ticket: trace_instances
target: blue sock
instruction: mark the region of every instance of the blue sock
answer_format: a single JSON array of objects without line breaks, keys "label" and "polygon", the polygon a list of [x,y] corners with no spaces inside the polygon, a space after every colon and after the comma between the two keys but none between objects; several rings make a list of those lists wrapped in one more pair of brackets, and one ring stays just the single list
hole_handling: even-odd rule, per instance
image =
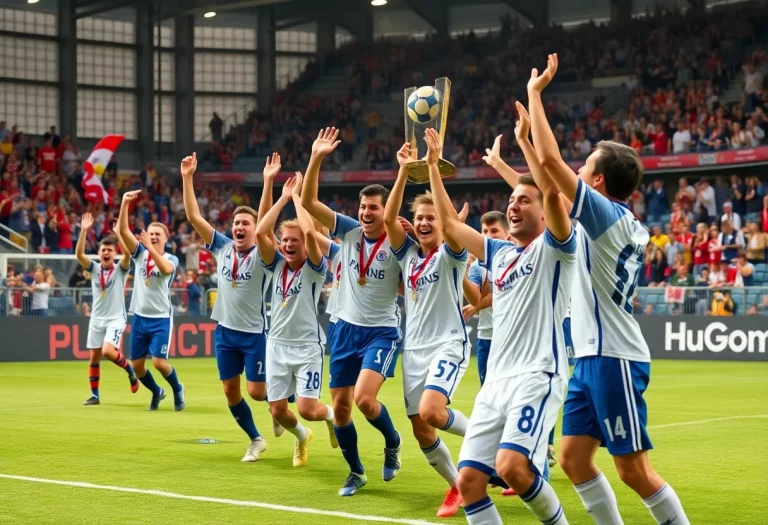
[{"label": "blue sock", "polygon": [[385,439],[385,446],[390,449],[397,448],[400,444],[400,437],[395,429],[391,418],[385,405],[382,402],[380,413],[375,419],[367,419],[369,423],[382,433]]},{"label": "blue sock", "polygon": [[158,395],[161,389],[155,381],[150,371],[148,369],[144,376],[139,378],[141,382],[153,395]]},{"label": "blue sock", "polygon": [[181,389],[181,385],[178,380],[175,368],[173,368],[168,376],[164,376],[166,380],[172,388],[173,392],[179,392]]},{"label": "blue sock", "polygon": [[253,419],[251,410],[245,399],[241,399],[240,403],[234,406],[229,406],[229,409],[233,417],[240,427],[244,430],[251,440],[253,440],[260,436]]},{"label": "blue sock", "polygon": [[548,443],[551,446],[555,445],[554,444],[555,430],[554,426],[551,432],[550,431]]},{"label": "blue sock", "polygon": [[354,422],[350,422],[349,424],[343,427],[334,426],[334,432],[342,452],[344,458],[348,463],[351,472],[359,474],[364,474],[364,469],[360,460],[358,446],[358,437]]}]

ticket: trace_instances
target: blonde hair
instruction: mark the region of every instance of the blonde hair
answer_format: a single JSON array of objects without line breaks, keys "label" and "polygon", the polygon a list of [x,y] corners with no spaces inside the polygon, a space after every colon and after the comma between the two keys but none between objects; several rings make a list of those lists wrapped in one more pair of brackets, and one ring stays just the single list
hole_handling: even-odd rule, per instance
[{"label": "blonde hair", "polygon": [[150,223],[147,229],[147,230],[152,227],[157,227],[163,230],[166,236],[166,239],[170,239],[170,234],[168,229],[166,225],[162,223],[158,222],[153,222],[151,223]]},{"label": "blonde hair", "polygon": [[251,215],[255,223],[258,219],[258,214],[256,210],[249,206],[243,205],[236,207],[232,215],[232,218],[239,214],[244,213]]},{"label": "blonde hair", "polygon": [[426,192],[415,197],[411,204],[410,211],[413,213],[415,213],[418,207],[422,205],[430,205],[434,206],[434,201],[432,195],[430,191],[426,191]]},{"label": "blonde hair", "polygon": [[301,235],[303,236],[303,232],[297,219],[290,219],[282,222],[279,226],[277,230],[277,237],[282,238],[283,231],[287,228],[294,228],[299,230]]}]

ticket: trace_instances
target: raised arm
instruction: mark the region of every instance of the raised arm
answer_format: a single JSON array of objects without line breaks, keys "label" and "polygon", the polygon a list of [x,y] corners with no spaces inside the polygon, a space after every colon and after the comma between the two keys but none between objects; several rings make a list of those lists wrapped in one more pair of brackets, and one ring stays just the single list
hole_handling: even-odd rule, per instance
[{"label": "raised arm", "polygon": [[272,237],[276,222],[285,205],[292,200],[292,196],[293,188],[296,183],[296,178],[293,177],[287,181],[283,187],[280,199],[267,212],[262,219],[258,222],[256,230],[257,248],[262,261],[268,266],[272,265],[275,259],[276,246],[272,241]]},{"label": "raised arm", "polygon": [[258,211],[257,223],[261,221],[266,214],[273,205],[273,189],[274,181],[281,168],[281,159],[279,153],[273,151],[272,157],[267,157],[265,167],[263,171],[263,188]]},{"label": "raised arm", "polygon": [[116,235],[121,254],[120,265],[127,272],[130,268],[131,253],[128,249],[121,236],[120,235]]},{"label": "raised arm", "polygon": [[312,147],[312,152],[306,172],[302,193],[302,206],[325,226],[331,230],[335,229],[336,217],[334,211],[318,200],[319,172],[323,159],[334,151],[340,142],[337,138],[340,131],[332,127],[320,131]]},{"label": "raised arm", "polygon": [[87,270],[91,268],[92,261],[85,253],[85,248],[87,236],[90,229],[93,225],[93,217],[91,213],[84,213],[81,220],[81,230],[78,239],[75,252],[77,258],[82,267]]},{"label": "raised arm", "polygon": [[142,231],[139,236],[139,240],[147,251],[148,251],[149,255],[162,275],[167,276],[173,274],[175,269],[173,263],[164,257],[162,253],[155,249],[151,242],[150,236],[146,231]]},{"label": "raised arm", "polygon": [[142,190],[135,190],[124,193],[118,218],[117,235],[122,241],[129,254],[134,254],[138,245],[138,241],[130,230],[128,219],[128,213],[129,203],[137,198],[141,191]]},{"label": "raised arm", "polygon": [[558,65],[558,59],[557,54],[551,54],[548,58],[547,68],[539,75],[537,70],[533,68],[528,85],[528,90],[531,126],[533,138],[540,163],[565,197],[572,203],[575,199],[578,185],[578,178],[568,165],[563,160],[556,139],[548,123],[541,96],[541,92],[551,81],[556,73]]},{"label": "raised arm", "polygon": [[430,183],[437,214],[442,226],[443,232],[447,246],[456,253],[461,252],[464,246],[471,253],[480,260],[484,260],[484,239],[483,235],[461,222],[441,179],[437,165],[440,148],[439,137],[436,131],[430,128],[426,130],[425,139],[428,146],[427,160],[429,167]]},{"label": "raised arm", "polygon": [[187,218],[195,230],[204,242],[209,245],[213,242],[214,230],[210,223],[207,222],[201,214],[194,190],[193,178],[197,165],[196,152],[191,155],[184,158],[181,163],[181,170],[183,185],[183,196],[184,206]]},{"label": "raised arm", "polygon": [[486,155],[481,158],[500,175],[512,188],[516,187],[520,176],[520,173],[510,167],[507,163],[503,161],[500,155],[500,145],[503,135],[499,135],[495,138],[493,148],[486,148]]},{"label": "raised arm", "polygon": [[405,243],[406,239],[406,233],[398,217],[400,209],[402,205],[407,179],[406,163],[410,160],[411,152],[409,143],[405,143],[400,149],[397,154],[397,159],[400,166],[397,178],[386,204],[384,214],[384,223],[388,239],[392,248],[395,252],[399,251]]},{"label": "raised arm", "polygon": [[292,195],[293,202],[295,207],[298,221],[305,238],[305,243],[308,259],[315,267],[319,267],[323,261],[323,253],[315,235],[315,228],[311,215],[301,206],[301,193],[303,177],[298,171],[296,174],[296,181],[293,188]]}]

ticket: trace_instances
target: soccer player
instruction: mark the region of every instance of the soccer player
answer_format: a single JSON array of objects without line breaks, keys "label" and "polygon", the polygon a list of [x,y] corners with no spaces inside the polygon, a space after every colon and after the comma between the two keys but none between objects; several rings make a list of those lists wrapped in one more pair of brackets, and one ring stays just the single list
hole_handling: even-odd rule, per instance
[{"label": "soccer player", "polygon": [[649,349],[632,314],[632,301],[649,235],[641,223],[635,219],[626,202],[642,180],[643,168],[637,154],[632,148],[609,141],[600,142],[576,176],[562,159],[554,136],[546,119],[541,93],[554,76],[557,68],[557,54],[549,55],[547,68],[540,76],[534,68],[528,84],[533,136],[540,159],[549,176],[572,205],[571,216],[578,221],[578,262],[574,274],[572,294],[572,333],[576,362],[564,407],[562,444],[560,462],[593,520],[600,525],[622,523],[612,488],[593,460],[599,446],[607,446],[620,478],[641,497],[658,524],[685,525],[689,523],[677,494],[651,467],[647,452],[652,446],[646,428],[647,410],[643,395],[649,381],[650,365]]},{"label": "soccer player", "polygon": [[147,355],[151,356],[153,365],[163,376],[172,388],[174,399],[174,409],[179,412],[185,408],[184,388],[178,379],[176,371],[168,362],[168,352],[171,342],[173,321],[170,297],[170,286],[179,263],[177,257],[164,251],[169,237],[168,228],[162,223],[152,223],[136,239],[130,230],[128,222],[129,204],[140,195],[141,189],[124,193],[118,221],[118,236],[135,264],[134,286],[130,307],[133,318],[131,334],[130,357],[134,369],[140,381],[152,394],[149,410],[157,410],[159,404],[166,396],[165,391],[157,385],[151,373],[145,366]]},{"label": "soccer player", "polygon": [[360,193],[359,220],[334,212],[318,200],[318,180],[321,160],[338,146],[338,129],[325,128],[314,143],[302,190],[301,205],[341,240],[341,268],[336,309],[337,321],[330,338],[330,385],[333,404],[335,433],[350,472],[338,494],[342,496],[352,496],[368,482],[359,456],[357,432],[351,416],[353,400],[371,425],[381,432],[385,439],[383,477],[386,482],[394,479],[401,467],[401,436],[396,430],[386,407],[377,400],[378,393],[386,378],[393,377],[401,342],[399,307],[396,302],[400,278],[400,268],[396,259],[391,253],[383,222],[384,208],[389,192],[380,185],[367,186]]},{"label": "soccer player", "polygon": [[385,207],[384,223],[391,250],[398,261],[405,280],[405,305],[406,325],[402,367],[405,405],[417,441],[428,462],[450,485],[443,502],[436,515],[440,517],[454,516],[462,503],[456,485],[457,471],[447,446],[438,436],[437,429],[462,437],[465,433],[468,420],[460,411],[448,408],[469,363],[470,347],[461,311],[462,299],[461,280],[466,272],[467,252],[455,243],[444,239],[431,194],[427,192],[416,197],[411,207],[416,240],[407,235],[398,219],[408,175],[406,164],[410,159],[410,146],[406,142],[396,154],[400,167],[396,181]]},{"label": "soccer player", "polygon": [[99,385],[100,377],[100,361],[103,356],[125,370],[128,376],[132,394],[139,389],[139,381],[131,365],[119,350],[121,338],[127,322],[123,292],[130,267],[130,257],[125,248],[119,264],[115,262],[117,239],[112,235],[101,240],[98,253],[99,263],[92,261],[85,253],[86,238],[94,222],[92,214],[86,212],[81,219],[81,230],[76,247],[76,255],[79,262],[91,275],[91,284],[93,300],[87,339],[87,347],[90,351],[89,376],[91,395],[83,404],[88,405],[100,405]]},{"label": "soccer player", "polygon": [[[549,525],[567,525],[562,507],[553,489],[541,475],[546,465],[547,436],[554,425],[564,396],[568,373],[562,330],[562,322],[568,300],[569,279],[575,258],[576,241],[571,223],[556,188],[551,185],[539,189],[530,177],[520,177],[511,197],[510,232],[517,244],[486,237],[457,221],[436,167],[438,140],[435,130],[426,130],[429,149],[430,177],[440,219],[444,221],[446,237],[467,248],[489,272],[493,288],[494,317],[493,321],[494,335],[490,351],[486,380],[477,396],[460,454],[459,471],[459,486],[468,523],[490,525],[502,524],[498,511],[487,494],[487,484],[494,471],[519,494],[525,505],[537,519]],[[522,112],[515,133],[532,173],[541,170],[528,136],[529,125]],[[533,318],[537,326],[530,326]]]},{"label": "soccer player", "polygon": [[[217,260],[218,292],[211,317],[218,322],[215,332],[214,339],[218,372],[231,415],[251,440],[242,462],[256,462],[267,447],[266,442],[257,429],[250,408],[241,393],[241,375],[245,372],[247,393],[253,400],[262,401],[267,400],[266,369],[266,339],[267,321],[265,312],[264,297],[269,285],[269,276],[258,259],[256,251],[256,229],[259,214],[249,206],[239,206],[233,211],[232,234],[231,239],[214,229],[201,215],[194,191],[193,178],[197,165],[196,153],[181,160],[181,168],[185,209],[189,221]],[[281,167],[279,155],[274,154],[266,161],[262,199],[265,208],[271,207],[273,181]]]},{"label": "soccer player", "polygon": [[[281,197],[263,217],[256,230],[258,254],[273,283],[270,331],[267,342],[267,379],[269,404],[272,415],[285,429],[296,437],[293,461],[294,468],[307,464],[307,449],[313,438],[312,430],[303,426],[288,407],[288,397],[297,393],[297,406],[300,416],[308,421],[325,421],[333,437],[333,408],[319,402],[322,379],[324,350],[322,329],[319,324],[317,307],[319,296],[327,271],[327,263],[316,237],[312,218],[300,204],[301,176],[297,175],[284,185]],[[288,202],[294,203],[298,219],[284,221],[279,228],[281,251],[277,251],[270,240],[278,216]]]}]

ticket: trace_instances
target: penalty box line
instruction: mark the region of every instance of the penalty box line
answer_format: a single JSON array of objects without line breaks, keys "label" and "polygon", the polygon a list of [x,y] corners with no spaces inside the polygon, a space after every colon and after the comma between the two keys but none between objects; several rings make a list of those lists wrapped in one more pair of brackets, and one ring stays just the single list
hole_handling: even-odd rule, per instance
[{"label": "penalty box line", "polygon": [[407,525],[440,525],[434,522],[369,515],[363,515],[345,512],[281,505],[255,501],[189,495],[157,490],[94,484],[86,482],[68,481],[13,475],[0,474],[0,479],[5,479],[35,483],[49,484],[72,487],[138,494],[192,501],[246,507],[253,507],[282,512],[319,515],[361,521],[385,523],[393,523]]}]

